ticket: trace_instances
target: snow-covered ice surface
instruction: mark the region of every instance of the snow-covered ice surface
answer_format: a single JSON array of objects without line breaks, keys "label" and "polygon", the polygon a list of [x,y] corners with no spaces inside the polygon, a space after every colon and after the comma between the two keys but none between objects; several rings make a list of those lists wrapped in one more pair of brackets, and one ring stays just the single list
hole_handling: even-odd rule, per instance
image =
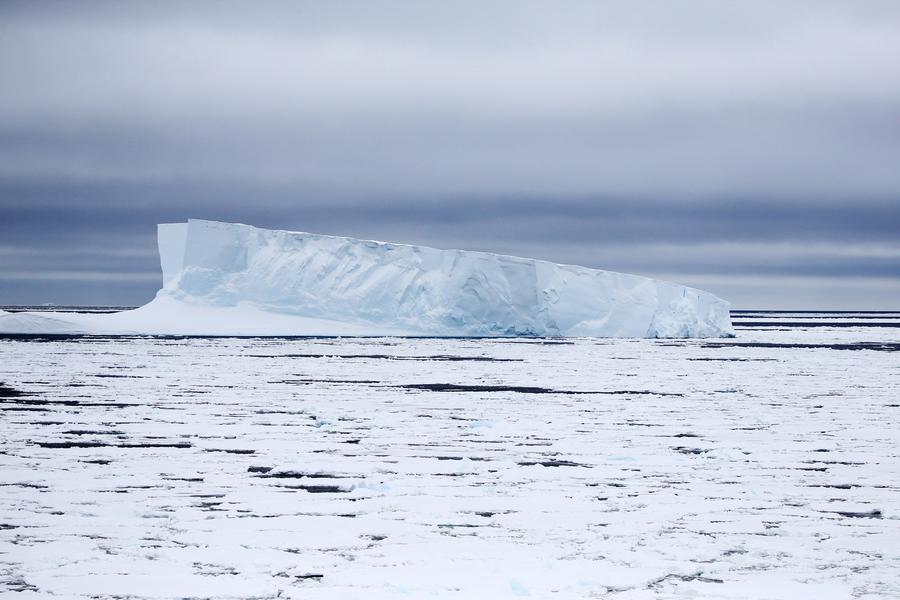
[{"label": "snow-covered ice surface", "polygon": [[728,303],[709,293],[673,283],[633,275],[482,252],[438,249],[297,232],[267,230],[244,225],[191,219],[187,223],[159,224],[158,235],[163,287],[152,302],[138,309],[115,314],[51,315],[39,312],[0,314],[0,333],[41,333],[257,335],[561,336],[681,338],[688,337],[729,337],[732,333]]},{"label": "snow-covered ice surface", "polygon": [[747,314],[737,320],[739,338],[731,340],[465,339],[215,339],[115,337],[5,337],[0,341],[0,588],[14,598],[545,598],[900,598],[900,340],[897,315],[882,315],[861,328],[864,315],[818,316]]}]

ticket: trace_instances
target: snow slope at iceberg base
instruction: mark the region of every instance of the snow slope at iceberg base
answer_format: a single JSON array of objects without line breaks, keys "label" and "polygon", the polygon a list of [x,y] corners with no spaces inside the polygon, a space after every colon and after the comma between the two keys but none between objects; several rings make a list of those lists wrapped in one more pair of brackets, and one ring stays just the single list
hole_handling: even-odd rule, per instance
[{"label": "snow slope at iceberg base", "polygon": [[150,304],[135,310],[112,314],[73,314],[21,313],[0,315],[0,331],[30,333],[121,333],[223,335],[589,336],[604,337],[720,337],[733,335],[728,303],[704,291],[638,276],[481,252],[437,249],[296,232],[266,230],[244,225],[190,219],[187,223],[161,224],[157,231],[164,286]]},{"label": "snow slope at iceberg base", "polygon": [[[246,303],[227,307],[198,305],[176,300],[160,292],[153,301],[139,308],[110,314],[90,313],[10,312],[0,311],[0,334],[125,335],[249,336],[371,336],[373,330],[350,323],[268,312]],[[408,331],[384,329],[379,336],[412,336],[421,334]]]}]

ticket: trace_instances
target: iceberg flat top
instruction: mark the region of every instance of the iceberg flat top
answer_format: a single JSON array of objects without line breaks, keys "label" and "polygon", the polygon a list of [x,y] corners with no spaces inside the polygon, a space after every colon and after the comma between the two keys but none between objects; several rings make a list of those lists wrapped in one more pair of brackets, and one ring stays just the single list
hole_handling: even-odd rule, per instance
[{"label": "iceberg flat top", "polygon": [[157,227],[163,286],[153,301],[139,309],[112,314],[58,316],[39,313],[0,314],[0,331],[35,333],[126,333],[224,335],[345,335],[679,337],[717,337],[733,335],[728,303],[707,292],[650,278],[531,259],[480,252],[440,249],[307,233],[260,229],[246,225],[191,219],[185,223],[162,224]]}]

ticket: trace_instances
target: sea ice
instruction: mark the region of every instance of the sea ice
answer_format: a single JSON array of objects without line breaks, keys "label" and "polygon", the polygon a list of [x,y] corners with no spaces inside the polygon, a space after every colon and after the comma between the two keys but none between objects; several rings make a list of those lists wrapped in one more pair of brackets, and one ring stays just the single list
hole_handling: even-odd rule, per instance
[{"label": "sea ice", "polygon": [[346,600],[563,598],[757,600],[900,598],[900,429],[898,423],[897,315],[868,321],[892,326],[849,326],[840,314],[797,329],[792,314],[761,328],[736,315],[737,340],[671,340],[371,338],[270,339],[130,337],[61,339],[0,337],[0,597],[56,600],[213,598]]}]

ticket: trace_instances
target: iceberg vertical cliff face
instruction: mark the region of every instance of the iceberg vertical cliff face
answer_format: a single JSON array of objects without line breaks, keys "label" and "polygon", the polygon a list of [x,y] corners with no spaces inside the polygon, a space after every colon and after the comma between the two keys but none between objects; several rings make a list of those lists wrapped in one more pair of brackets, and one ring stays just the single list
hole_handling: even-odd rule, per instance
[{"label": "iceberg vertical cliff face", "polygon": [[732,335],[728,303],[708,293],[679,285],[638,276],[489,253],[438,249],[295,232],[266,230],[244,225],[190,219],[187,223],[160,224],[158,238],[164,285],[152,305],[224,308],[247,307],[265,314],[308,319],[317,324],[309,334],[327,334],[327,323],[339,323],[360,335],[397,334],[451,336],[719,337]]},{"label": "iceberg vertical cliff face", "polygon": [[164,287],[173,281],[182,271],[185,252],[185,246],[188,230],[188,223],[176,223],[174,224],[161,224],[157,226],[158,247]]}]

